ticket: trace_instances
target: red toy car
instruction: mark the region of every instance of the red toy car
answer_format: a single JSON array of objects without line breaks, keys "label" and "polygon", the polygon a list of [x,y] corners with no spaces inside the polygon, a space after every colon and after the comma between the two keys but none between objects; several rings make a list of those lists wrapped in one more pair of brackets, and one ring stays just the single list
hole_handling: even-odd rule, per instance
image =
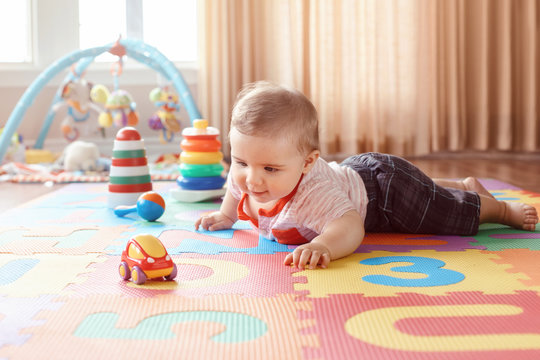
[{"label": "red toy car", "polygon": [[119,273],[123,280],[128,280],[131,278],[134,283],[140,285],[145,283],[147,279],[152,279],[159,278],[167,280],[173,280],[177,274],[177,269],[176,265],[168,254],[161,241],[154,236],[149,234],[139,234],[129,240],[126,247],[121,256],[121,262],[119,266]]}]

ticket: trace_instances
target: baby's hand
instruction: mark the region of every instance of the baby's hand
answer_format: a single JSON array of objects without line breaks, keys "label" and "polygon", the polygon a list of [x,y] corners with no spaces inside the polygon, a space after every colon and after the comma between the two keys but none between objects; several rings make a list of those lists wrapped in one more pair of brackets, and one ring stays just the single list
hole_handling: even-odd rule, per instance
[{"label": "baby's hand", "polygon": [[298,247],[291,253],[287,255],[284,261],[284,265],[288,265],[292,264],[296,267],[303,270],[308,263],[310,269],[315,269],[319,264],[322,268],[326,268],[330,262],[330,253],[327,247],[321,244],[315,243],[311,243],[305,244]]},{"label": "baby's hand", "polygon": [[195,223],[195,229],[199,231],[199,226],[206,230],[213,231],[225,229],[230,229],[234,224],[234,222],[220,211],[216,211],[206,215],[201,216]]}]

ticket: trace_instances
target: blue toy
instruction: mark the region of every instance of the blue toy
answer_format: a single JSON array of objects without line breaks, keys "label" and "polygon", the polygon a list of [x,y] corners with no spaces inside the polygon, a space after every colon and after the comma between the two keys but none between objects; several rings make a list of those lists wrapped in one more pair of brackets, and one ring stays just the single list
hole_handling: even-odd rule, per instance
[{"label": "blue toy", "polygon": [[163,198],[157,193],[153,191],[149,191],[142,194],[137,201],[136,205],[130,206],[117,206],[114,211],[115,215],[122,217],[133,212],[137,212],[139,216],[145,220],[150,221],[154,221],[161,217],[165,210],[165,203]]}]

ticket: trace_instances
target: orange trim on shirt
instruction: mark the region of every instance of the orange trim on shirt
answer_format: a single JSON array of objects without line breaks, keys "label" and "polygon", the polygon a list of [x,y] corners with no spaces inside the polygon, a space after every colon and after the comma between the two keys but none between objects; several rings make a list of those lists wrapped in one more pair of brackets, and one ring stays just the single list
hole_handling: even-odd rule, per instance
[{"label": "orange trim on shirt", "polygon": [[279,213],[284,207],[291,198],[295,195],[297,191],[301,181],[302,181],[304,174],[302,174],[297,184],[291,193],[290,193],[286,196],[278,200],[278,201],[274,206],[272,209],[268,210],[263,209],[259,209],[259,215],[261,215],[267,217],[273,217]]},{"label": "orange trim on shirt", "polygon": [[275,237],[277,241],[282,244],[291,245],[298,245],[310,242],[300,234],[297,228],[291,228],[289,229],[272,229],[272,233]]},{"label": "orange trim on shirt", "polygon": [[[260,208],[258,212],[259,216],[269,217],[273,217],[277,215],[283,208],[287,203],[296,193],[301,182],[303,178],[304,174],[302,174],[297,184],[291,193],[277,201],[273,208],[269,210],[261,209]],[[251,217],[244,211],[244,204],[249,194],[243,192],[241,198],[238,204],[237,211],[238,219],[246,221],[250,221],[252,224],[258,228],[258,220]]]},{"label": "orange trim on shirt", "polygon": [[247,193],[242,193],[242,195],[238,205],[237,210],[238,219],[246,221],[250,221],[252,224],[258,228],[258,220],[251,218],[244,210],[244,204],[247,197]]}]

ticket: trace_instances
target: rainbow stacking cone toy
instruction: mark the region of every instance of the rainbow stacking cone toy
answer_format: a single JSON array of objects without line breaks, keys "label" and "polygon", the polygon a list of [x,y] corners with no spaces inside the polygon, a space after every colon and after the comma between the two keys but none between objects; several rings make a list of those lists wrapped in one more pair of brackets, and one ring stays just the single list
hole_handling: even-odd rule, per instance
[{"label": "rainbow stacking cone toy", "polygon": [[219,129],[212,127],[208,127],[208,120],[199,119],[193,121],[193,127],[185,128],[182,133],[183,139],[180,146],[183,151],[180,156],[180,175],[177,180],[178,188],[171,190],[171,194],[174,199],[184,202],[197,202],[225,195],[224,183],[225,179],[222,175],[224,168],[221,162],[224,154],[220,151],[221,143],[217,138],[219,135]]},{"label": "rainbow stacking cone toy", "polygon": [[109,207],[115,208],[120,205],[130,206],[136,204],[139,196],[148,191],[152,191],[152,184],[148,166],[144,141],[137,130],[132,127],[124,127],[118,131],[114,143],[111,166],[109,176],[109,183],[108,187],[109,193]]}]

